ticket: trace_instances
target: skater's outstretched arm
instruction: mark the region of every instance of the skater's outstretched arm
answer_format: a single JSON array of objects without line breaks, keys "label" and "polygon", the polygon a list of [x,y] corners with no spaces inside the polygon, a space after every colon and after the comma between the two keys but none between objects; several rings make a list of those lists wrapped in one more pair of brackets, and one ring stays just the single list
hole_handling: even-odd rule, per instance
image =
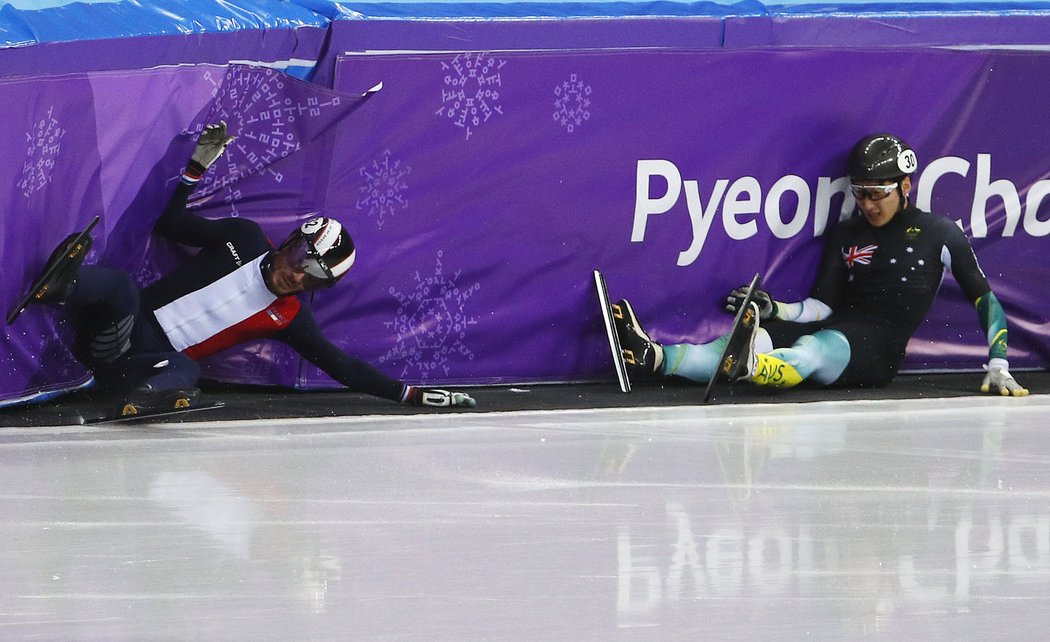
[{"label": "skater's outstretched arm", "polygon": [[391,400],[422,406],[452,406],[475,407],[476,403],[468,394],[409,386],[383,373],[373,366],[347,353],[324,337],[310,311],[304,307],[289,326],[275,337],[293,348],[304,358],[350,390],[369,394]]},{"label": "skater's outstretched arm", "polygon": [[1006,396],[1027,396],[1030,392],[1018,383],[1009,372],[1008,351],[1008,334],[1007,321],[1004,309],[992,290],[967,238],[959,228],[952,224],[946,226],[946,239],[945,248],[948,254],[948,263],[954,277],[969,300],[974,302],[980,324],[988,343],[988,362],[984,366],[986,373],[980,387],[981,391],[996,393]]},{"label": "skater's outstretched arm", "polygon": [[189,212],[186,208],[188,200],[203,175],[223,153],[234,137],[228,136],[225,123],[221,122],[206,127],[200,136],[192,156],[180,179],[179,183],[161,216],[155,226],[154,231],[164,238],[182,244],[197,247],[202,247],[218,240],[227,238],[237,231],[229,229],[248,223],[237,219],[225,219],[211,220]]}]

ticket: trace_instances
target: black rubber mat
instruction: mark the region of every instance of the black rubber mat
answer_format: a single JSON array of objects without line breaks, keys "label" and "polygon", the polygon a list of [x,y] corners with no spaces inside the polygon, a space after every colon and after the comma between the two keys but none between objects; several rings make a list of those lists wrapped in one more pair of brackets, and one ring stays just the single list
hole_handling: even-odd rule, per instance
[{"label": "black rubber mat", "polygon": [[[621,393],[615,383],[551,384],[466,388],[478,401],[477,409],[451,410],[412,407],[361,394],[335,390],[310,392],[273,388],[202,384],[205,400],[225,402],[225,407],[203,413],[168,416],[153,421],[165,422],[379,415],[442,414],[461,412],[495,412],[594,408],[702,405],[703,387],[683,380],[665,380],[660,382],[638,383],[632,393]],[[831,389],[803,386],[788,390],[772,390],[747,384],[722,385],[716,388],[710,404],[799,403],[848,399],[866,400],[881,399],[949,398],[980,394],[981,373],[902,375],[885,388]],[[0,426],[20,427],[78,424],[82,418],[98,417],[110,411],[114,404],[93,397],[90,391],[72,393],[46,404],[18,406],[0,410]],[[1050,394],[1050,371],[1014,373],[1033,394]]]}]

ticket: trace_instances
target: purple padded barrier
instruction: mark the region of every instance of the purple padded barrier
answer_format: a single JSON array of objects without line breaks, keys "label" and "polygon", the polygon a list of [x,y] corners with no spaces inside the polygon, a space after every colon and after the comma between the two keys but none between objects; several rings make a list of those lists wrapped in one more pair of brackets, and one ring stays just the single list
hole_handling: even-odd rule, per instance
[{"label": "purple padded barrier", "polygon": [[722,47],[723,21],[721,16],[698,15],[685,17],[578,18],[555,20],[466,19],[458,20],[335,20],[330,27],[331,43],[326,56],[319,61],[313,80],[325,86],[332,86],[336,57],[344,52],[373,50],[462,51],[629,48],[634,47],[655,47],[681,49],[709,49]]},{"label": "purple padded barrier", "polygon": [[42,43],[31,46],[0,50],[3,61],[0,71],[2,77],[35,76],[107,70],[143,69],[163,65],[212,63],[225,64],[232,60],[254,61],[280,67],[299,77],[309,77],[328,33],[327,28],[303,26],[295,29],[271,30],[250,30],[184,35],[152,35],[117,38]]},{"label": "purple padded barrier", "polygon": [[[381,79],[386,86],[336,144],[329,204],[347,208],[361,252],[348,295],[319,299],[319,316],[362,355],[409,380],[440,380],[460,383],[577,380],[610,374],[588,274],[594,266],[606,270],[612,297],[629,296],[661,341],[710,340],[726,329],[729,318],[718,311],[720,297],[759,270],[775,296],[794,301],[806,295],[821,239],[814,237],[850,208],[841,179],[845,152],[858,137],[875,130],[896,130],[918,148],[924,170],[915,196],[964,224],[1011,319],[1011,361],[1018,367],[1047,365],[1045,262],[1037,260],[1048,225],[1044,194],[1048,143],[1038,129],[1050,99],[1042,79],[1050,68],[1043,55],[937,51],[643,51],[356,55],[339,61],[337,87],[355,93]],[[987,353],[975,313],[950,279],[931,318],[912,344],[909,368],[978,368]],[[322,385],[326,380],[308,368],[304,383]]]},{"label": "purple padded barrier", "polygon": [[692,16],[686,17],[578,18],[551,20],[336,20],[331,25],[332,43],[327,56],[318,61],[313,81],[326,86],[332,86],[336,58],[347,51],[386,50],[393,49],[475,51],[518,49],[540,50],[547,49],[578,49],[644,47],[696,48],[718,48],[722,46],[722,18],[718,16]]},{"label": "purple padded barrier", "polygon": [[1008,10],[930,12],[924,13],[882,11],[852,12],[848,10],[781,13],[772,12],[768,15],[736,16],[726,18],[724,46],[728,48],[797,46],[802,47],[914,47],[927,46],[1040,45],[1050,44],[1050,7],[1040,11],[1012,13]]},{"label": "purple padded barrier", "polygon": [[[405,380],[450,383],[583,380],[611,376],[589,276],[594,266],[606,271],[613,297],[630,296],[655,336],[664,341],[707,341],[726,329],[729,318],[717,310],[725,292],[762,270],[768,289],[785,301],[804,297],[824,229],[850,208],[841,176],[845,151],[855,139],[873,130],[896,130],[919,150],[918,202],[962,222],[1011,321],[1011,361],[1017,368],[1047,366],[1047,265],[1040,252],[1050,231],[1048,151],[1040,126],[1050,98],[1044,83],[1050,60],[1038,53],[822,50],[778,51],[652,51],[359,55],[339,61],[336,93],[266,69],[191,67],[0,82],[0,95],[12,109],[2,145],[11,176],[0,223],[6,267],[0,298],[6,311],[57,241],[98,212],[104,217],[90,261],[128,268],[141,285],[153,281],[182,251],[148,236],[205,122],[225,117],[238,139],[202,186],[196,204],[205,215],[250,215],[278,241],[311,211],[321,210],[344,219],[359,245],[359,263],[339,287],[312,296],[316,315],[335,343]],[[0,401],[78,384],[87,374],[67,357],[68,331],[51,310],[33,306],[0,341]],[[914,368],[976,368],[986,352],[972,306],[949,279],[934,312],[912,344],[908,365]],[[332,382],[273,342],[258,342],[217,356],[205,364],[207,375],[232,381],[318,387]],[[365,101],[359,95],[381,79],[385,89]]]}]

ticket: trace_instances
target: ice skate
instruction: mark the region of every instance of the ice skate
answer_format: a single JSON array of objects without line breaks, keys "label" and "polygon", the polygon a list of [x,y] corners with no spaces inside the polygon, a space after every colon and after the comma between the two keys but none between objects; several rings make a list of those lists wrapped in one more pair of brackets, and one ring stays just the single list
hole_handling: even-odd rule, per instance
[{"label": "ice skate", "polygon": [[738,310],[730,329],[729,338],[705,390],[703,398],[705,402],[710,400],[713,389],[720,379],[736,380],[747,377],[749,372],[753,373],[756,366],[757,358],[754,351],[754,344],[759,325],[759,307],[752,299],[761,284],[761,275],[756,273],[747,289],[747,293]]},{"label": "ice skate", "polygon": [[733,331],[727,344],[726,354],[719,366],[728,379],[732,381],[750,379],[756,373],[758,358],[754,349],[755,341],[759,327],[759,310],[757,302],[751,301],[741,318],[740,322]]},{"label": "ice skate", "polygon": [[75,233],[68,236],[57,246],[48,259],[42,274],[52,273],[33,293],[33,301],[40,303],[58,303],[65,299],[76,282],[77,272],[93,243],[92,237],[87,236],[78,241],[79,234]]},{"label": "ice skate", "polygon": [[67,236],[52,252],[42,271],[25,294],[8,315],[6,324],[10,325],[22,312],[29,303],[53,304],[62,302],[68,295],[75,284],[78,271],[93,243],[90,232],[100,219],[97,215],[84,231]]},{"label": "ice skate", "polygon": [[637,317],[631,305],[625,298],[612,305],[613,319],[620,343],[624,361],[633,376],[654,377],[662,364],[662,347],[651,338],[645,331]]},{"label": "ice skate", "polygon": [[195,387],[160,390],[144,385],[134,390],[125,401],[120,413],[121,416],[128,416],[180,410],[187,410],[197,405],[201,394],[199,389]]}]

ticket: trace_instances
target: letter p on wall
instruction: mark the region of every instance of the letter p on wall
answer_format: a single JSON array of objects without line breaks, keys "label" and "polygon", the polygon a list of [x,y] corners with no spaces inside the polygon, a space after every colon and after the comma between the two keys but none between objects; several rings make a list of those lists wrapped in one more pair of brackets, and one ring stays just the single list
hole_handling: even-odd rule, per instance
[{"label": "letter p on wall", "polygon": [[[644,240],[648,215],[665,213],[673,207],[677,201],[681,192],[682,184],[681,174],[676,166],[670,161],[660,159],[638,160],[636,179],[636,197],[631,242],[639,242]],[[667,185],[665,193],[657,198],[653,198],[650,193],[650,187],[651,179],[658,176],[663,178]]]}]

